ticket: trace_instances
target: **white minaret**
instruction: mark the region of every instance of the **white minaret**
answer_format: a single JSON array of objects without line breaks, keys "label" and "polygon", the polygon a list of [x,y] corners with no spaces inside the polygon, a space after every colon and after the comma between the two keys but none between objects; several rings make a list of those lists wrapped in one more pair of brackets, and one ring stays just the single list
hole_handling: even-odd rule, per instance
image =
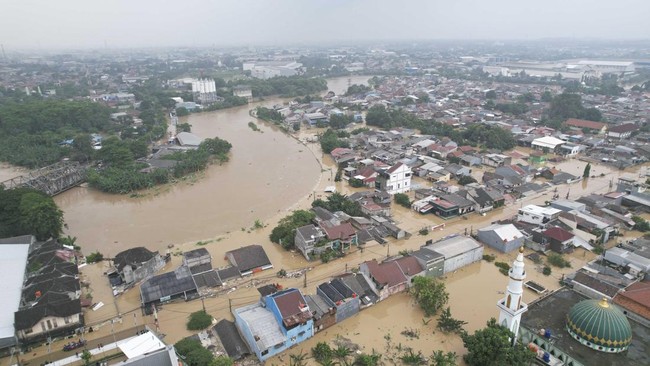
[{"label": "white minaret", "polygon": [[523,282],[526,276],[524,268],[523,255],[523,245],[519,250],[517,257],[509,271],[509,281],[504,298],[500,300],[497,304],[500,311],[498,323],[510,329],[515,334],[513,344],[517,338],[522,314],[527,311],[527,304],[522,302],[523,292]]}]

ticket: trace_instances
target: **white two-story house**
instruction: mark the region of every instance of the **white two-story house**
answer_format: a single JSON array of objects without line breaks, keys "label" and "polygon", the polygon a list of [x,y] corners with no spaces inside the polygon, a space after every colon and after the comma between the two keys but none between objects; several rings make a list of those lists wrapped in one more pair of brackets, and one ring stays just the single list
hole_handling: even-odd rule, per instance
[{"label": "white two-story house", "polygon": [[411,185],[411,179],[412,173],[409,167],[402,163],[397,163],[388,169],[379,173],[379,174],[376,178],[375,185],[375,189],[381,191],[385,191],[390,194],[402,193],[410,191]]}]

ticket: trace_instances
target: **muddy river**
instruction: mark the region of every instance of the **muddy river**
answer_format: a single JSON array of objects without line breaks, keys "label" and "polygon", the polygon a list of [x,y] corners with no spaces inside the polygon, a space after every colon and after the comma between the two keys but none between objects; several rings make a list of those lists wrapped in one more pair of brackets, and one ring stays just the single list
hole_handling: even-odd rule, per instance
[{"label": "muddy river", "polygon": [[[314,189],[320,177],[321,166],[311,151],[302,144],[273,127],[257,122],[263,133],[253,131],[247,124],[254,119],[249,116],[249,110],[258,106],[271,106],[286,101],[278,98],[271,99],[232,109],[191,115],[181,122],[190,122],[194,133],[203,138],[218,136],[227,140],[233,145],[230,161],[220,166],[212,166],[199,176],[187,179],[181,183],[145,192],[139,197],[106,194],[85,187],[75,188],[54,198],[64,212],[68,228],[66,233],[75,236],[86,252],[98,250],[111,256],[132,246],[145,246],[151,249],[165,249],[168,245],[211,238],[219,234],[250,228],[256,220],[265,221],[278,212],[289,209],[300,199],[309,195]],[[367,83],[367,77],[328,79],[329,90],[342,94],[350,83]],[[251,243],[232,243],[233,248]]]}]

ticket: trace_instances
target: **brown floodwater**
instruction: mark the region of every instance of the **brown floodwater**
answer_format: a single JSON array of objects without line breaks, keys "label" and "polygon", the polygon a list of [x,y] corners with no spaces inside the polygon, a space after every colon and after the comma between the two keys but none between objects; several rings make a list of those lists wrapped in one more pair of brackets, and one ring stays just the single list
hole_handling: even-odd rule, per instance
[{"label": "brown floodwater", "polygon": [[[194,133],[203,138],[218,137],[228,140],[233,146],[230,161],[222,165],[211,166],[203,173],[180,183],[143,192],[137,196],[106,194],[87,187],[76,188],[55,197],[56,202],[64,212],[67,225],[66,233],[75,237],[86,252],[97,250],[111,256],[132,246],[144,246],[156,250],[165,249],[168,245],[213,238],[217,235],[249,228],[258,220],[264,222],[277,213],[290,208],[313,191],[320,178],[321,166],[313,152],[295,139],[269,125],[256,121],[263,133],[253,131],[247,124],[255,119],[249,116],[249,110],[258,106],[271,106],[287,101],[279,98],[272,98],[264,101],[225,110],[190,115],[181,122],[190,122]],[[369,77],[328,79],[328,89],[340,93],[345,91],[349,83],[365,83]],[[229,247],[237,247],[252,243],[231,242]]]}]

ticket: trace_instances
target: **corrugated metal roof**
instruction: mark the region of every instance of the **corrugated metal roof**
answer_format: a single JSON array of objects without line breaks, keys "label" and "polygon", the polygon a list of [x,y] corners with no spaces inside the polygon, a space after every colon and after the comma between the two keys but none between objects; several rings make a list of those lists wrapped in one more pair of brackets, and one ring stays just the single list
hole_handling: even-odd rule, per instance
[{"label": "corrugated metal roof", "polygon": [[445,239],[427,246],[425,248],[433,250],[443,255],[446,259],[451,258],[456,256],[473,250],[477,248],[483,246],[478,242],[470,237],[461,236],[457,236],[447,239]]}]

